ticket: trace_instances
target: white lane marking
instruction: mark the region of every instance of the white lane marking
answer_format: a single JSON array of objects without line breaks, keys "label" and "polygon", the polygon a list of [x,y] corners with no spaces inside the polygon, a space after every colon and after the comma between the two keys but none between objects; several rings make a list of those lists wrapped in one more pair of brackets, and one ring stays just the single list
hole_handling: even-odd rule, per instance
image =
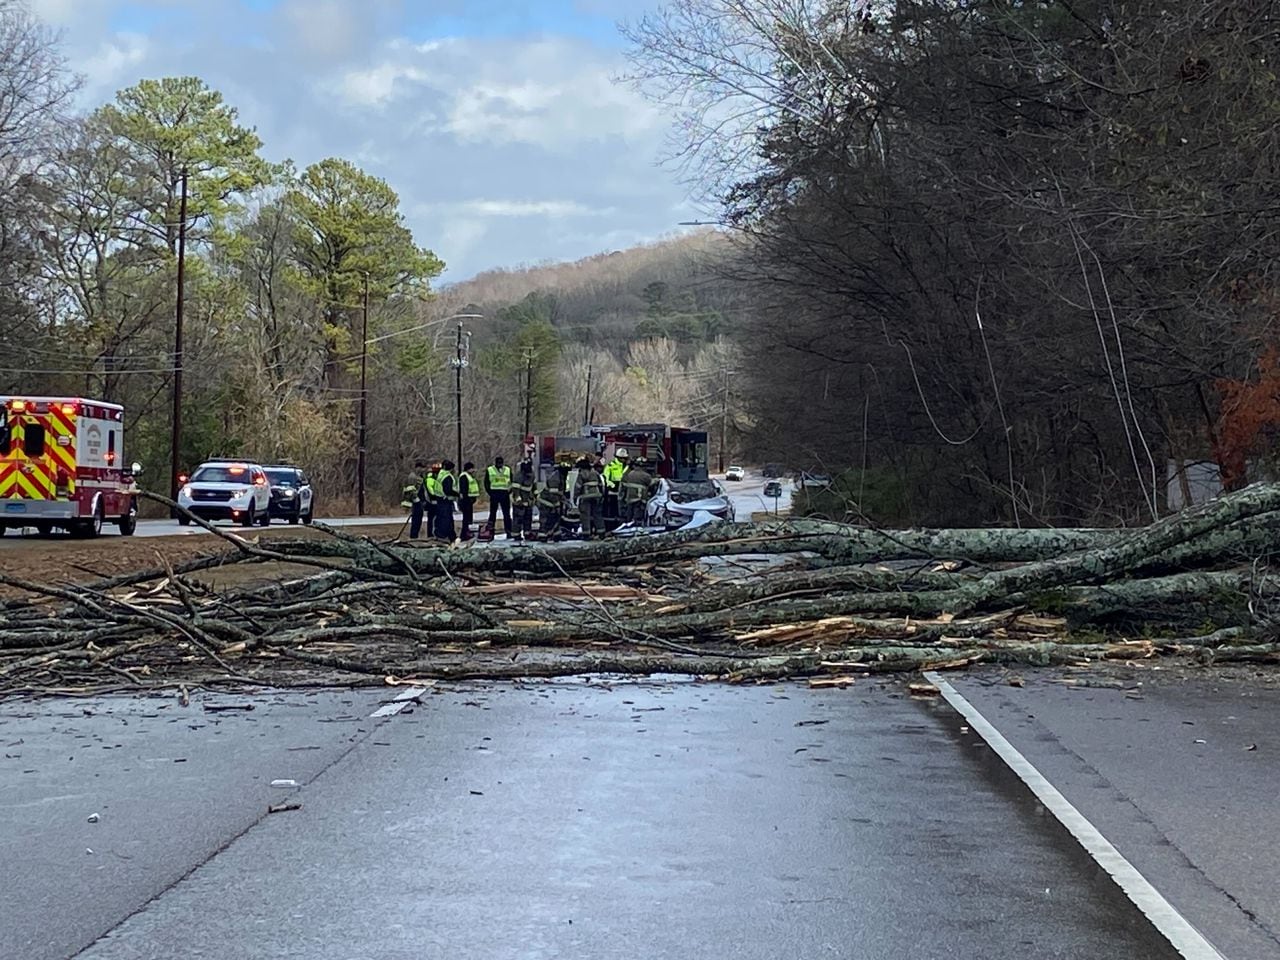
[{"label": "white lane marking", "polygon": [[371,714],[374,719],[396,715],[408,705],[410,701],[414,700],[426,692],[426,687],[410,687],[397,696],[393,701],[385,704]]},{"label": "white lane marking", "polygon": [[1172,905],[1155,888],[999,731],[948,682],[935,672],[929,671],[924,674],[954,709],[960,713],[1016,775],[1028,786],[1044,806],[1066,827],[1088,853],[1115,881],[1122,890],[1155,927],[1186,960],[1225,960],[1222,954]]}]

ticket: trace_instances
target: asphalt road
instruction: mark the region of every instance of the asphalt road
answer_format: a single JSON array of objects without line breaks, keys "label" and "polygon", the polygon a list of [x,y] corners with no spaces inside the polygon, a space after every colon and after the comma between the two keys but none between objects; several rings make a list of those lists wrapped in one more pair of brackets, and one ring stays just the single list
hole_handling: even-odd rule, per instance
[{"label": "asphalt road", "polygon": [[[598,682],[434,688],[398,716],[371,717],[394,691],[255,697],[253,712],[205,713],[202,701],[111,698],[0,704],[0,957],[152,960],[156,956],[400,960],[425,957],[851,958],[1168,958],[1174,955],[1105,876],[945,703],[915,701],[867,682],[850,690],[814,691],[800,685],[737,687],[655,682],[609,685]],[[268,816],[266,806],[290,795],[303,807]],[[304,784],[296,793],[268,785],[278,777]]]},{"label": "asphalt road", "polygon": [[[753,513],[771,512],[775,505],[774,499],[762,496],[765,480],[757,474],[749,473],[744,481],[723,484],[734,502],[737,519],[748,522]],[[143,520],[138,523],[134,537],[210,536],[203,528],[193,525],[182,527],[174,519],[160,520]],[[42,537],[32,528],[28,528],[21,534],[12,530],[0,537],[0,549],[20,547],[24,542],[46,542],[50,540],[71,540],[70,534],[58,532],[48,537]],[[390,523],[403,523],[405,514],[387,516],[343,517],[319,517],[322,522],[336,527]],[[789,481],[783,480],[783,496],[776,502],[781,513],[789,512],[791,489]],[[104,537],[119,536],[117,528],[109,524],[104,527]],[[282,521],[274,521],[273,526],[282,526]],[[230,529],[241,529],[224,523]]]},{"label": "asphalt road", "polygon": [[1147,670],[1113,686],[1070,686],[1051,674],[1031,673],[1022,688],[975,676],[952,678],[953,684],[1146,876],[1154,880],[1164,896],[1228,957],[1280,960],[1280,803],[1280,687],[1272,680],[1207,670],[1190,676]]}]

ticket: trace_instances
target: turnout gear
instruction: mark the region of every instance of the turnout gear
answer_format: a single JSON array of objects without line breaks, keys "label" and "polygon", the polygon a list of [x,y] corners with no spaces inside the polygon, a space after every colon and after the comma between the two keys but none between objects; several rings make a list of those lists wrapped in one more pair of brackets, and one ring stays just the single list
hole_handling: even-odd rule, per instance
[{"label": "turnout gear", "polygon": [[653,483],[653,477],[638,463],[628,469],[622,479],[623,502],[625,519],[631,522],[644,522],[647,504]]},{"label": "turnout gear", "polygon": [[604,481],[598,467],[588,461],[581,461],[579,465],[579,472],[575,484],[574,495],[578,506],[583,534],[591,540],[606,533],[603,514]]},{"label": "turnout gear", "polygon": [[524,539],[532,534],[532,517],[536,486],[536,482],[531,461],[523,461],[520,466],[519,471],[511,482],[511,501],[513,508],[515,524],[519,538]]},{"label": "turnout gear", "polygon": [[540,531],[544,538],[550,538],[560,533],[560,526],[565,504],[565,475],[558,469],[551,473],[537,497],[537,503],[540,520]]}]

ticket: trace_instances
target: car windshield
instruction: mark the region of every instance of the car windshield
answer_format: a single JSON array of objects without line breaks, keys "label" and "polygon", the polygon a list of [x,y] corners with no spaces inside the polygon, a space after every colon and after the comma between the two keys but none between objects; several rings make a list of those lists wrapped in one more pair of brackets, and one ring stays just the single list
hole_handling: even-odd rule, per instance
[{"label": "car windshield", "polygon": [[707,481],[701,482],[670,483],[670,498],[677,503],[684,503],[708,499],[719,496],[719,491],[713,482]]},{"label": "car windshield", "polygon": [[229,464],[227,465],[208,465],[200,467],[191,477],[191,482],[224,483],[249,482],[251,478],[251,472],[249,466],[242,464]]},{"label": "car windshield", "polygon": [[297,473],[294,469],[266,468],[265,472],[272,486],[293,487],[297,486]]},{"label": "car windshield", "polygon": [[743,467],[736,465],[732,465],[728,468],[730,472],[743,472]]}]

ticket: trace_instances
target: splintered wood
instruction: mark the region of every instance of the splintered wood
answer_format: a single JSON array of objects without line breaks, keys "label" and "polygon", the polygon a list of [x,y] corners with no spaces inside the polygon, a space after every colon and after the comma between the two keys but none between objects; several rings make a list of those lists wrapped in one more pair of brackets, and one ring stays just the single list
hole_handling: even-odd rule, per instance
[{"label": "splintered wood", "polygon": [[[227,547],[216,555],[174,562],[76,587],[0,575],[0,692],[78,693],[117,689],[263,684],[282,686],[448,679],[669,674],[747,683],[804,676],[816,687],[842,687],[870,674],[963,669],[978,665],[1078,665],[1184,656],[1203,662],[1278,660],[1273,610],[1277,581],[1265,569],[1271,544],[1280,542],[1280,485],[1257,485],[1137,530],[878,530],[819,521],[717,524],[667,534],[587,543],[489,545],[446,548],[364,537],[325,528],[305,537],[255,537],[215,530]],[[204,574],[236,568],[246,575],[219,590]]]}]

